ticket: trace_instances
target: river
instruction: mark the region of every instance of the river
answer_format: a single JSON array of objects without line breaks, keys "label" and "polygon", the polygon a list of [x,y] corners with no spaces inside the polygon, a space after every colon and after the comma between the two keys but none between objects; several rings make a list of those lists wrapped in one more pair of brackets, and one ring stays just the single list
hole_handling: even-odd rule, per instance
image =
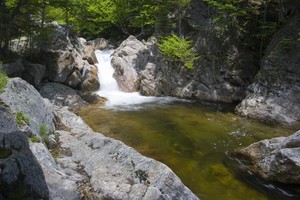
[{"label": "river", "polygon": [[203,200],[240,200],[267,200],[300,199],[293,193],[292,188],[288,188],[263,181],[256,177],[241,173],[238,169],[238,164],[230,157],[230,153],[238,148],[244,147],[259,140],[278,136],[286,136],[292,134],[293,130],[285,129],[279,126],[265,124],[258,121],[246,119],[233,114],[233,106],[207,103],[196,101],[182,100],[170,97],[143,97],[136,93],[122,93],[118,88],[115,81],[111,79],[113,71],[103,68],[110,68],[110,52],[98,52],[100,79],[107,82],[101,84],[99,95],[106,97],[108,101],[104,107],[90,106],[81,110],[80,114],[87,123],[96,131],[108,136],[122,141],[144,155],[155,159],[168,165],[195,194]]}]

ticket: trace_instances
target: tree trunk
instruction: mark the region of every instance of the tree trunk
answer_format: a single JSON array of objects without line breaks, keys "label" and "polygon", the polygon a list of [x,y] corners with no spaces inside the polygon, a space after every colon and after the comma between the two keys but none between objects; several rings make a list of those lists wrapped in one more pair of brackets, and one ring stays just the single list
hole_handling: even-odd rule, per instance
[{"label": "tree trunk", "polygon": [[266,0],[264,3],[263,23],[263,27],[261,31],[261,35],[260,48],[259,53],[260,59],[262,58],[263,54],[264,37],[264,31],[266,23],[267,13],[267,7],[268,5]]},{"label": "tree trunk", "polygon": [[41,27],[43,30],[45,22],[46,10],[46,0],[43,0],[42,4],[41,19]]},{"label": "tree trunk", "polygon": [[183,37],[182,34],[182,11],[181,7],[179,11],[178,22],[178,31],[179,37]]}]

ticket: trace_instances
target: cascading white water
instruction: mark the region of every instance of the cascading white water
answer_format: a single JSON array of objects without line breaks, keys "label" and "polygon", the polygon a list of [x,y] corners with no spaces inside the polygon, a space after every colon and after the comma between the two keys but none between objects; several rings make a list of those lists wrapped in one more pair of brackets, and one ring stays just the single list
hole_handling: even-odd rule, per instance
[{"label": "cascading white water", "polygon": [[100,89],[97,93],[101,96],[107,98],[106,108],[124,107],[132,109],[137,109],[141,107],[137,105],[145,103],[154,102],[167,103],[174,100],[174,98],[168,97],[151,97],[141,96],[138,92],[128,93],[120,91],[116,81],[113,77],[114,69],[111,64],[111,56],[112,50],[101,51],[97,50],[95,53],[99,64],[97,64],[98,70],[98,75],[100,82]]}]

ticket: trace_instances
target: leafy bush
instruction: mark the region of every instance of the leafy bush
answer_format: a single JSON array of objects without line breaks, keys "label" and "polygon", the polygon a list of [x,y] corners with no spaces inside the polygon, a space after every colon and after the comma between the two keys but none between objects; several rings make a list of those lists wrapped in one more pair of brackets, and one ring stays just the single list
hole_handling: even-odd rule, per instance
[{"label": "leafy bush", "polygon": [[16,123],[20,126],[24,125],[22,124],[25,123],[28,125],[29,125],[30,121],[28,117],[22,112],[18,111],[20,112],[16,112]]},{"label": "leafy bush", "polygon": [[167,60],[176,61],[181,61],[184,65],[185,67],[190,69],[194,68],[194,61],[198,59],[199,57],[194,53],[191,45],[192,41],[181,38],[173,34],[173,35],[168,36],[160,39],[160,40],[157,45],[158,45],[160,51],[164,56]]},{"label": "leafy bush", "polygon": [[0,62],[0,93],[1,93],[3,89],[6,85],[8,80],[8,78],[6,74],[3,70],[2,68],[2,64]]}]

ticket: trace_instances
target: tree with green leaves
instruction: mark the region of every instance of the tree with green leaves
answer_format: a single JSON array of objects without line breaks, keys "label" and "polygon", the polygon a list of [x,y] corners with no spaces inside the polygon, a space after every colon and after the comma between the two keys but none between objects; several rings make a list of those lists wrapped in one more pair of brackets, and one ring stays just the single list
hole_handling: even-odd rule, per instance
[{"label": "tree with green leaves", "polygon": [[172,35],[161,38],[157,44],[161,53],[162,53],[166,60],[173,61],[177,61],[182,62],[185,67],[189,69],[195,68],[194,67],[194,63],[199,57],[193,52],[192,45],[192,41],[190,40],[179,37],[176,35],[172,34]]}]

